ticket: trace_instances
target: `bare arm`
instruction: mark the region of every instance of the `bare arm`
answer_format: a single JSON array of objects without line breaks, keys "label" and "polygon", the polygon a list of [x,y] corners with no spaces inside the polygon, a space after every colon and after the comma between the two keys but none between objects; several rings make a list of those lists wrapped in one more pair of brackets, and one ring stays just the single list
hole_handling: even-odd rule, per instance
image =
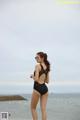
[{"label": "bare arm", "polygon": [[32,77],[34,81],[38,81],[39,77],[39,73],[40,69],[39,65],[36,65],[35,68],[35,77],[33,74]]},{"label": "bare arm", "polygon": [[45,80],[46,83],[49,83],[49,71]]}]

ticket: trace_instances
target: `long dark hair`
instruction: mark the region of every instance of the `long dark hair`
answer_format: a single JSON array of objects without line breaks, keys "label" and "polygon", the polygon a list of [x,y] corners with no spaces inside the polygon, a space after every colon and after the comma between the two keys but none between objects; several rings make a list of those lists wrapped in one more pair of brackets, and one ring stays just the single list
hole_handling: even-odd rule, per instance
[{"label": "long dark hair", "polygon": [[50,63],[47,59],[47,54],[43,52],[38,52],[37,55],[38,55],[42,58],[44,58],[44,62],[47,67],[47,70],[50,71]]}]

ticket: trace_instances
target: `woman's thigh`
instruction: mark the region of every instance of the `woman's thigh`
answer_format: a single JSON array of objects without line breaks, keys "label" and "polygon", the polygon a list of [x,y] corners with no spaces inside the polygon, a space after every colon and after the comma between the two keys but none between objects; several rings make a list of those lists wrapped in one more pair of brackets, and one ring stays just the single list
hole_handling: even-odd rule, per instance
[{"label": "woman's thigh", "polygon": [[45,110],[46,108],[47,101],[48,97],[48,92],[46,93],[40,97],[40,102],[41,110]]},{"label": "woman's thigh", "polygon": [[36,107],[38,103],[40,95],[39,92],[38,92],[35,90],[33,90],[31,101],[31,108],[37,109],[36,108]]}]

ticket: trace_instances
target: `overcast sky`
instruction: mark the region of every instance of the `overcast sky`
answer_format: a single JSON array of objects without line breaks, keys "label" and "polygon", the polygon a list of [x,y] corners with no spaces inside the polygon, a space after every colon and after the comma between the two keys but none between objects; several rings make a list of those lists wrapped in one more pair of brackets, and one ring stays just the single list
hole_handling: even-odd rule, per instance
[{"label": "overcast sky", "polygon": [[64,5],[57,2],[57,0],[6,0],[0,1],[0,81],[12,80],[16,81],[20,80],[24,82],[31,82],[31,80],[29,77],[30,75],[33,71],[36,63],[34,58],[36,54],[36,52],[40,51],[44,51],[48,54],[48,58],[51,64],[51,73],[50,78],[51,82],[55,82],[54,81],[58,82],[63,81],[68,82],[70,81],[80,83],[80,31],[80,6],[78,5]]}]

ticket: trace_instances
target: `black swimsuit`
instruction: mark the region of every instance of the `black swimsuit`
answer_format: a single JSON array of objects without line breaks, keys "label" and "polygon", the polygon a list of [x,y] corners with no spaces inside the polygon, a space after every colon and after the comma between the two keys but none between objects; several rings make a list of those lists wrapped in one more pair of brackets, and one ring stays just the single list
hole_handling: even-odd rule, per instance
[{"label": "black swimsuit", "polygon": [[[45,83],[43,83],[41,84],[36,81],[34,81],[34,87],[33,88],[37,91],[42,95],[43,95],[48,92],[48,88]],[[46,74],[47,77],[48,70],[46,69],[45,71],[42,65],[40,63],[41,69],[41,71],[39,73],[39,78],[42,74]],[[34,75],[35,77],[35,73],[34,71]]]}]

